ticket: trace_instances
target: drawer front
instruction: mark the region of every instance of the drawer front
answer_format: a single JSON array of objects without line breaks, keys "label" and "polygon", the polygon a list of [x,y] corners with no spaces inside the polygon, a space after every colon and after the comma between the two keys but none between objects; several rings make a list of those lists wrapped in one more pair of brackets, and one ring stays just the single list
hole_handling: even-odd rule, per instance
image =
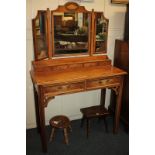
[{"label": "drawer front", "polygon": [[121,80],[120,77],[116,77],[114,78],[101,79],[97,79],[89,80],[86,82],[86,89],[92,89],[103,88],[109,86],[115,85],[119,85]]},{"label": "drawer front", "polygon": [[74,63],[76,64],[71,64],[70,63],[69,68],[78,68],[83,67],[83,64],[78,64]]},{"label": "drawer front", "polygon": [[85,87],[84,82],[78,82],[76,83],[61,84],[57,85],[44,87],[44,93],[46,94],[50,94],[50,96],[54,95],[53,96],[67,93],[71,93],[76,92],[83,91]]},{"label": "drawer front", "polygon": [[61,66],[56,66],[52,67],[53,72],[54,71],[67,69],[69,67],[66,65],[59,65]]},{"label": "drawer front", "polygon": [[97,62],[91,62],[90,63],[86,63],[85,62],[84,67],[90,67],[97,66]]}]

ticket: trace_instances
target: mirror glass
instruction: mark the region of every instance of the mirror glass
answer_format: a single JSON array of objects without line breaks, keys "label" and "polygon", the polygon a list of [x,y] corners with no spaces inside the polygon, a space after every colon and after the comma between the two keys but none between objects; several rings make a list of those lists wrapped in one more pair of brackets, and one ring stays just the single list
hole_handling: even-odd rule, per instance
[{"label": "mirror glass", "polygon": [[104,18],[103,13],[96,13],[96,21],[95,19],[96,27],[96,37],[95,48],[95,52],[98,53],[104,53],[106,52],[107,44],[107,39],[108,25],[108,21]]},{"label": "mirror glass", "polygon": [[46,30],[47,32],[46,23],[46,12],[39,12],[39,14],[38,19],[37,17],[35,21],[35,25],[34,29],[35,27],[36,41],[36,47],[37,59],[43,59],[48,57],[47,49],[46,36]]},{"label": "mirror glass", "polygon": [[54,55],[58,55],[63,54],[63,55],[70,54],[87,54],[88,52],[88,39],[90,20],[90,16],[88,13],[70,12],[55,12],[53,13],[54,23]]}]

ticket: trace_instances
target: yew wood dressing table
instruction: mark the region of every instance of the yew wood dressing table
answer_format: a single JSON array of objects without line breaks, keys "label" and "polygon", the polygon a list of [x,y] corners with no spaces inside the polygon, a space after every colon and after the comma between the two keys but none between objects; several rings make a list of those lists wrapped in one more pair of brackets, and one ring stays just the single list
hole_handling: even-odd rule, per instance
[{"label": "yew wood dressing table", "polygon": [[[121,106],[121,99],[123,84],[123,78],[126,72],[122,70],[111,65],[111,61],[106,54],[107,45],[108,29],[108,19],[105,18],[102,12],[87,11],[84,7],[72,2],[67,2],[64,6],[60,6],[55,10],[50,11],[48,8],[46,11],[40,10],[38,14],[35,19],[32,20],[33,26],[34,51],[35,59],[32,63],[31,77],[33,82],[36,107],[37,121],[38,130],[41,136],[42,148],[44,152],[47,152],[47,140],[45,126],[45,113],[44,108],[47,107],[49,100],[54,99],[55,96],[66,94],[82,92],[91,90],[100,89],[104,92],[106,88],[114,90],[117,96],[117,100],[116,104],[114,125],[113,129],[114,133],[117,133],[119,127],[119,123]],[[74,35],[75,38],[72,40],[66,37],[71,35]],[[84,39],[78,39],[84,36]],[[65,37],[61,37],[64,33]]]}]

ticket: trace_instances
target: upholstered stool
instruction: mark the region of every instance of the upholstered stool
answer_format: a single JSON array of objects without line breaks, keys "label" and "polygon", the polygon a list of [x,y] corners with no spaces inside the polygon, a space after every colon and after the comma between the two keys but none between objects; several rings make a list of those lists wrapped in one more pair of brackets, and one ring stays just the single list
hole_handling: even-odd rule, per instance
[{"label": "upholstered stool", "polygon": [[54,117],[50,120],[50,125],[52,126],[52,130],[49,141],[53,141],[55,134],[55,130],[58,129],[62,129],[64,133],[64,140],[65,144],[68,144],[68,127],[71,131],[71,126],[70,121],[68,117],[63,115],[59,115]]},{"label": "upholstered stool", "polygon": [[105,117],[108,115],[110,115],[110,114],[107,109],[103,106],[101,105],[96,105],[98,106],[93,106],[80,109],[80,110],[83,115],[81,122],[81,126],[82,128],[85,118],[87,121],[87,127],[86,134],[87,132],[87,137],[88,139],[89,129],[89,120],[92,118],[103,118],[104,120],[106,130],[108,133],[108,128]]}]

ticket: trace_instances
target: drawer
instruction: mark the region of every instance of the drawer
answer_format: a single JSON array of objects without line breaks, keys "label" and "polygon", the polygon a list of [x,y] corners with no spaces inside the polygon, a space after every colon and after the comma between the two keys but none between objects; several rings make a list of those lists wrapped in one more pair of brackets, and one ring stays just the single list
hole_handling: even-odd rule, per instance
[{"label": "drawer", "polygon": [[69,68],[80,68],[81,67],[82,69],[83,65],[82,63],[80,64],[78,64],[74,63],[76,64],[71,64],[70,63]]},{"label": "drawer", "polygon": [[97,66],[97,62],[88,62],[90,63],[86,63],[85,62],[84,67],[90,67]]},{"label": "drawer", "polygon": [[83,91],[85,87],[84,82],[77,82],[75,83],[60,84],[56,85],[48,86],[44,87],[44,91],[45,95],[48,95],[53,96],[62,94],[71,93],[82,91]]},{"label": "drawer", "polygon": [[60,70],[64,70],[68,68],[68,66],[66,65],[61,65],[59,66],[55,66],[51,69],[54,71]]},{"label": "drawer", "polygon": [[103,79],[98,79],[88,80],[86,83],[86,89],[93,89],[105,87],[115,85],[119,85],[121,79],[119,78],[121,77],[117,77],[113,78],[109,78]]}]

